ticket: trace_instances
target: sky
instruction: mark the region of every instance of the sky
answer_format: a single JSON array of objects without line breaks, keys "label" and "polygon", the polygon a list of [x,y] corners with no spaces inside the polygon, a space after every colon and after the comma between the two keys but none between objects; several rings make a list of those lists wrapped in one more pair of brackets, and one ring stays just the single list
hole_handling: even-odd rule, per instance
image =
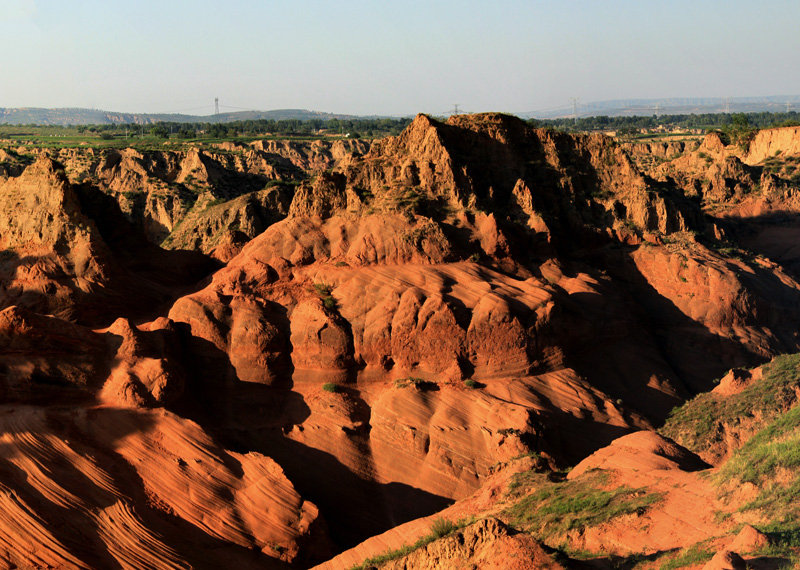
[{"label": "sky", "polygon": [[800,94],[800,2],[776,0],[760,2],[737,0],[650,1],[596,0],[395,1],[159,0],[0,0],[0,107],[85,107],[124,112],[177,112],[209,115],[218,96],[221,111],[293,108],[361,115],[408,115],[420,112],[444,114],[458,104],[462,112],[497,111],[520,113],[566,107],[574,97],[583,102],[617,99],[684,97],[732,97]]}]

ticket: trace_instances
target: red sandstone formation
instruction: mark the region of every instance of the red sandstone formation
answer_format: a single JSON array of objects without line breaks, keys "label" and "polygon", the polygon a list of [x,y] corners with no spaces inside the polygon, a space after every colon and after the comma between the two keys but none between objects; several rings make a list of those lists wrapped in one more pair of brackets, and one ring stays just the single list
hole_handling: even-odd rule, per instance
[{"label": "red sandstone formation", "polygon": [[[501,503],[511,474],[525,455],[537,457],[526,468],[547,471],[575,465],[566,482],[583,481],[597,470],[608,475],[607,488],[644,488],[662,498],[644,511],[589,526],[561,538],[573,548],[626,556],[684,548],[731,532],[712,513],[726,511],[708,481],[696,472],[709,466],[685,449],[653,432],[671,410],[733,368],[750,367],[783,352],[797,352],[800,290],[783,230],[768,218],[748,238],[742,226],[756,184],[769,193],[769,211],[794,211],[794,196],[780,178],[760,172],[757,164],[776,151],[796,152],[793,135],[768,132],[755,140],[748,155],[727,147],[711,134],[698,148],[622,146],[601,135],[572,135],[534,129],[512,117],[494,114],[450,118],[447,124],[419,115],[403,134],[374,143],[298,144],[262,142],[165,152],[65,150],[30,163],[9,154],[0,178],[0,410],[7,452],[0,467],[0,556],[8,566],[309,566],[344,551],[325,567],[342,568],[423,537],[437,513],[479,517],[456,532],[388,564],[388,567],[456,567],[454,560],[483,567],[559,567],[537,540],[510,527]],[[713,392],[718,398],[739,393],[760,376],[733,370]],[[761,254],[743,253],[735,243],[759,244]],[[759,540],[745,538],[735,545],[742,552]]]}]

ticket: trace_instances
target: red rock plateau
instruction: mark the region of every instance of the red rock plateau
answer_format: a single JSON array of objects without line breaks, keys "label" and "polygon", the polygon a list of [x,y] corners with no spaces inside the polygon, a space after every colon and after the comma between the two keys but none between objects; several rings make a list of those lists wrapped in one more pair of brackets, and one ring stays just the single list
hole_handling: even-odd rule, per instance
[{"label": "red rock plateau", "polygon": [[[720,471],[761,427],[762,414],[746,425],[721,424],[731,437],[703,447],[679,429],[657,434],[673,408],[710,389],[733,368],[709,398],[734,398],[762,377],[744,370],[800,349],[800,252],[800,211],[793,165],[800,167],[800,134],[795,128],[760,132],[745,151],[709,134],[696,149],[683,143],[622,146],[602,135],[570,135],[531,127],[510,115],[453,116],[446,124],[420,114],[400,136],[372,142],[298,143],[267,141],[157,151],[76,149],[34,152],[24,148],[0,150],[0,440],[0,565],[8,567],[123,568],[348,568],[362,564],[393,568],[515,568],[610,567],[638,556],[653,567],[702,542],[720,569],[765,545],[758,529],[732,541],[746,519],[734,507],[749,498],[722,499],[707,473]],[[581,497],[616,506],[610,516],[569,519],[552,500],[578,497],[567,513],[581,513]]]}]

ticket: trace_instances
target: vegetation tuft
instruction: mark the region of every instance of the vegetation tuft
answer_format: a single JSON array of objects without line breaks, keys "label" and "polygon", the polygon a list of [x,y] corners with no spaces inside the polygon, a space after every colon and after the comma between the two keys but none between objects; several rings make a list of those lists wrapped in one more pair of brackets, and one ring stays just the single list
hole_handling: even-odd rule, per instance
[{"label": "vegetation tuft", "polygon": [[395,380],[395,387],[400,388],[405,388],[411,386],[415,387],[417,390],[424,391],[436,390],[438,386],[436,382],[416,377],[408,377]]},{"label": "vegetation tuft", "polygon": [[702,564],[713,558],[714,552],[706,542],[702,542],[681,550],[674,556],[665,561],[659,566],[659,570],[672,570]]},{"label": "vegetation tuft", "polygon": [[332,295],[333,286],[323,283],[316,283],[312,286],[321,300],[325,309],[332,311],[336,310],[338,306],[336,299]]}]

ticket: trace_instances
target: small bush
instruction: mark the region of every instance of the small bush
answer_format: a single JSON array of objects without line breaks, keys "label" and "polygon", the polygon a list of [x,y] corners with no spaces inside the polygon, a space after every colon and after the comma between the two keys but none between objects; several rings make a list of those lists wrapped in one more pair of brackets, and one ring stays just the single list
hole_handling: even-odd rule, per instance
[{"label": "small bush", "polygon": [[327,392],[336,393],[340,391],[340,389],[338,385],[334,383],[330,382],[323,384],[322,389]]},{"label": "small bush", "polygon": [[404,388],[409,386],[413,386],[417,389],[422,391],[429,390],[434,390],[438,388],[437,384],[435,382],[416,377],[408,377],[395,380],[395,386],[398,388]]},{"label": "small bush", "polygon": [[431,528],[431,535],[437,538],[441,538],[449,534],[454,531],[458,528],[454,523],[449,520],[439,517],[433,521]]},{"label": "small bush", "polygon": [[465,388],[466,387],[472,389],[476,389],[481,387],[480,383],[472,379],[468,379],[464,381]]},{"label": "small bush", "polygon": [[314,290],[322,297],[325,296],[330,296],[332,292],[332,286],[324,283],[314,283],[313,286]]},{"label": "small bush", "polygon": [[333,287],[331,285],[323,283],[314,283],[313,288],[321,300],[325,309],[332,311],[336,310],[338,305],[336,299],[332,295],[332,291]]}]

